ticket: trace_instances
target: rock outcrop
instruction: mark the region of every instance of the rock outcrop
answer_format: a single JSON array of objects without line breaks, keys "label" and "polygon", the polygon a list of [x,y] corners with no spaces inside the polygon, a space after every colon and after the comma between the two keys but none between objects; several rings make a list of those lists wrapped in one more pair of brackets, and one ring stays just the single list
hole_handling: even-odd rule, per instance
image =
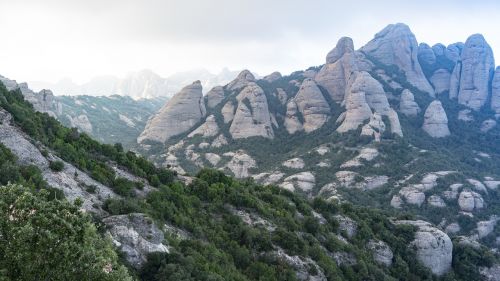
[{"label": "rock outcrop", "polygon": [[155,225],[151,219],[140,213],[130,213],[132,214],[112,216],[103,219],[103,223],[106,225],[115,245],[124,253],[127,260],[130,264],[136,268],[140,268],[147,260],[147,255],[154,252],[161,252],[168,253],[169,251],[167,246],[163,244],[164,238],[164,233]]},{"label": "rock outcrop", "polygon": [[419,114],[421,110],[418,104],[414,101],[414,96],[413,94],[410,90],[406,89],[401,93],[399,111],[405,115],[410,117],[414,117],[418,115]]},{"label": "rock outcrop", "polygon": [[290,191],[294,191],[299,190],[303,192],[309,192],[314,188],[315,184],[315,176],[310,172],[302,172],[290,176],[284,179],[284,182],[279,186]]},{"label": "rock outcrop", "polygon": [[458,204],[461,210],[465,212],[471,212],[475,210],[479,210],[483,208],[484,206],[484,201],[481,195],[475,192],[471,191],[462,191],[459,196],[458,200]]},{"label": "rock outcrop", "polygon": [[439,94],[447,92],[450,90],[450,86],[451,74],[445,69],[437,69],[433,74],[430,79],[430,81],[435,90],[436,94]]},{"label": "rock outcrop", "polygon": [[418,47],[418,51],[417,56],[420,63],[424,65],[432,65],[436,63],[436,56],[434,50],[428,44],[424,43],[420,43]]},{"label": "rock outcrop", "polygon": [[226,165],[226,166],[233,174],[236,178],[246,178],[250,176],[250,169],[255,168],[257,167],[256,162],[252,157],[244,152],[245,151],[240,150],[235,153],[232,154],[231,159]]},{"label": "rock outcrop", "polygon": [[360,50],[369,57],[372,57],[381,63],[388,66],[395,65],[404,72],[409,83],[421,90],[428,93],[430,96],[434,96],[434,91],[433,89],[425,77],[417,58],[418,50],[417,40],[407,25],[399,23],[397,24],[391,24],[375,35],[375,37]]},{"label": "rock outcrop", "polygon": [[497,113],[498,114],[500,114],[500,66],[496,68],[496,69],[492,83],[492,90],[491,105],[491,109]]},{"label": "rock outcrop", "polygon": [[445,111],[440,101],[436,100],[431,102],[427,108],[424,115],[424,123],[422,127],[423,130],[432,137],[437,138],[445,137],[451,134],[448,127],[448,119]]},{"label": "rock outcrop", "polygon": [[345,103],[346,111],[344,119],[341,125],[337,128],[337,132],[343,133],[348,131],[357,129],[363,122],[371,117],[372,113],[371,109],[367,102],[365,92],[363,88],[358,86],[363,84],[362,80],[363,76],[357,76],[355,81],[349,92],[346,97]]},{"label": "rock outcrop", "polygon": [[235,139],[245,138],[257,136],[268,138],[274,138],[274,133],[271,122],[271,116],[268,107],[267,99],[261,87],[254,83],[249,83],[241,92],[237,97],[238,102],[238,106],[231,125],[229,129],[231,136]]},{"label": "rock outcrop", "polygon": [[419,229],[415,234],[415,238],[411,245],[415,247],[417,252],[417,259],[435,275],[440,276],[448,272],[451,269],[453,245],[449,236],[429,223],[424,221],[397,221],[396,224],[407,224],[415,226]]},{"label": "rock outcrop", "polygon": [[207,117],[205,122],[189,134],[188,137],[193,137],[197,135],[201,135],[203,137],[210,137],[215,136],[219,133],[219,128],[215,119],[214,115],[211,115]]},{"label": "rock outcrop", "polygon": [[225,95],[224,90],[222,86],[217,86],[213,88],[206,94],[205,98],[206,100],[206,104],[208,108],[213,108],[215,107],[222,102],[225,97]]},{"label": "rock outcrop", "polygon": [[[455,88],[456,85],[451,85],[450,90],[458,91],[456,95],[459,103],[467,106],[476,111],[482,108],[488,100],[489,94],[489,86],[493,77],[495,65],[492,50],[481,34],[474,34],[467,39],[465,46],[461,54],[461,64],[457,64],[458,69],[453,70],[456,71],[460,71],[458,89]],[[456,79],[452,74],[452,79]],[[455,92],[454,94],[450,96],[455,96]]]},{"label": "rock outcrop", "polygon": [[379,240],[370,240],[367,245],[367,248],[372,252],[374,260],[381,265],[386,266],[388,267],[392,265],[393,253],[391,249],[388,245],[388,244],[383,241]]},{"label": "rock outcrop", "polygon": [[336,46],[327,56],[326,63],[317,74],[315,77],[315,81],[322,87],[327,90],[332,100],[341,103],[346,95],[346,89],[352,73],[358,70],[352,39],[345,37],[339,40]]},{"label": "rock outcrop", "polygon": [[[303,81],[297,94],[287,105],[287,113],[285,121],[285,125],[289,134],[303,129],[307,133],[318,129],[323,126],[328,119],[330,114],[330,108],[327,101],[326,101],[316,83],[311,79],[308,78]],[[302,118],[297,117],[299,113]],[[302,123],[300,119],[303,119],[303,125]]]},{"label": "rock outcrop", "polygon": [[274,72],[262,78],[265,80],[270,83],[271,83],[278,80],[282,78],[282,77],[281,73],[276,71],[277,72]]},{"label": "rock outcrop", "polygon": [[226,86],[227,91],[236,91],[242,89],[247,86],[250,82],[255,82],[256,80],[254,76],[251,72],[247,70],[243,70],[237,77]]},{"label": "rock outcrop", "polygon": [[195,81],[194,83],[183,88],[180,92],[170,99],[162,109],[148,121],[145,129],[138,138],[138,142],[141,143],[145,141],[154,141],[163,143],[172,137],[186,132],[198,123],[199,123],[206,113],[202,93],[202,87],[200,81]]}]

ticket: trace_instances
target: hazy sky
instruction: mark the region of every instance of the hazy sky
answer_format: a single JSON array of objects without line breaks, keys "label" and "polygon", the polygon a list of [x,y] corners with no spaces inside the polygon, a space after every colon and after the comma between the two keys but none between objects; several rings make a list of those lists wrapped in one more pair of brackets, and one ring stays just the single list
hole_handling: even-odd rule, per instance
[{"label": "hazy sky", "polygon": [[323,63],[327,53],[341,36],[349,36],[353,38],[357,49],[368,41],[388,23],[403,22],[408,24],[420,42],[426,42],[432,45],[439,42],[446,44],[464,40],[472,33],[483,33],[496,54],[500,54],[500,4],[496,1],[450,1],[446,0],[436,1],[400,1],[270,0],[63,0],[0,0],[0,74],[21,81],[56,81],[67,76],[78,82],[83,82],[94,76],[105,74],[123,76],[128,72],[148,68],[164,76],[180,71],[203,67],[217,73],[221,68],[240,69],[247,68],[262,75],[276,70],[287,73]]}]

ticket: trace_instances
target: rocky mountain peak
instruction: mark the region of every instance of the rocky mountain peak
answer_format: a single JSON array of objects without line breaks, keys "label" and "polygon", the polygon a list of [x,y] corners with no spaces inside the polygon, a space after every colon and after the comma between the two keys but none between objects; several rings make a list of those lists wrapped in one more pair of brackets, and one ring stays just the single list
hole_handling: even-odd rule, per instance
[{"label": "rocky mountain peak", "polygon": [[326,59],[326,63],[334,63],[339,59],[346,53],[350,53],[354,52],[354,44],[352,39],[348,37],[341,37],[337,43],[336,47],[328,53]]},{"label": "rocky mountain peak", "polygon": [[141,143],[147,140],[159,142],[164,142],[172,137],[185,132],[192,128],[195,124],[199,123],[206,113],[202,92],[202,86],[200,81],[196,81],[185,87],[171,99],[166,104],[160,111],[149,120],[145,129],[138,138],[138,142]]},{"label": "rocky mountain peak", "polygon": [[[461,64],[457,64],[456,69],[457,73],[459,73],[458,95],[450,93],[452,97],[457,96],[459,103],[467,106],[476,111],[483,107],[486,103],[489,97],[489,91],[490,83],[493,77],[495,65],[492,49],[481,34],[474,34],[468,38],[461,54]],[[454,86],[453,91],[457,90]]]},{"label": "rocky mountain peak", "polygon": [[435,92],[424,75],[417,57],[418,51],[418,44],[415,36],[407,25],[400,23],[396,24],[391,24],[375,35],[373,39],[360,49],[365,54],[383,64],[389,66],[393,65],[398,67],[404,72],[409,83],[433,97]]},{"label": "rocky mountain peak", "polygon": [[253,74],[248,70],[244,70],[239,73],[237,77],[227,85],[227,89],[233,91],[231,90],[236,90],[241,89],[248,85],[249,82],[255,82],[256,80]]}]

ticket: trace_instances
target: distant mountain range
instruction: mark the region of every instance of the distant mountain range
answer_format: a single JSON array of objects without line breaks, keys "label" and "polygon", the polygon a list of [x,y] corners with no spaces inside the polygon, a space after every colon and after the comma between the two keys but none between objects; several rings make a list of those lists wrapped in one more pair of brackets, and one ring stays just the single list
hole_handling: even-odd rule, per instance
[{"label": "distant mountain range", "polygon": [[183,72],[179,72],[164,78],[150,70],[145,69],[137,72],[129,73],[126,77],[122,79],[112,75],[98,76],[83,84],[78,84],[67,78],[63,79],[56,83],[45,82],[41,81],[33,81],[29,82],[30,87],[37,91],[44,89],[49,89],[56,95],[80,95],[101,96],[120,95],[129,96],[135,99],[148,98],[152,98],[162,96],[169,97],[175,94],[185,85],[195,80],[200,80],[205,89],[209,89],[217,85],[226,84],[236,77],[239,71],[234,71],[224,68],[220,73],[214,74],[205,69],[197,69]]}]

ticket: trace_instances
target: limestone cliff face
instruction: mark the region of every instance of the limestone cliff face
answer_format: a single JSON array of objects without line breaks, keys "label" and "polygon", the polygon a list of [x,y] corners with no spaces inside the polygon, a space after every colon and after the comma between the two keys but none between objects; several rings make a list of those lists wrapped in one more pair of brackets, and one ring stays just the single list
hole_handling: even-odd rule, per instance
[{"label": "limestone cliff face", "polygon": [[251,81],[237,96],[238,104],[234,118],[229,129],[230,134],[234,139],[245,138],[256,136],[259,136],[267,138],[274,138],[274,133],[271,122],[271,117],[268,106],[267,99],[262,88]]},{"label": "limestone cliff face", "polygon": [[[330,114],[330,106],[313,80],[308,78],[304,80],[295,98],[289,101],[289,105],[287,105],[287,113],[285,121],[285,126],[290,134],[303,129],[307,133],[318,129],[323,126],[328,119]],[[303,125],[298,117],[300,113],[303,119]]]},{"label": "limestone cliff face", "polygon": [[[489,86],[494,74],[495,63],[492,50],[482,35],[476,34],[469,37],[466,42],[461,55],[461,64],[456,65],[458,66],[457,72],[460,71],[459,78],[459,85],[457,97],[459,103],[467,106],[476,111],[482,108],[488,100],[489,96]],[[454,88],[455,92],[458,89]]]},{"label": "limestone cliff face", "polygon": [[158,113],[149,120],[144,131],[141,134],[138,139],[139,143],[149,140],[163,143],[172,137],[188,131],[195,125],[205,116],[206,112],[202,94],[202,87],[200,81],[197,81],[192,84],[185,87],[169,101],[167,103]]},{"label": "limestone cliff face", "polygon": [[420,65],[417,57],[418,51],[418,46],[416,38],[407,25],[399,23],[397,24],[391,24],[375,35],[375,37],[363,47],[362,46],[361,51],[374,58],[381,63],[389,66],[394,65],[404,72],[409,83],[432,96],[434,96],[434,91],[433,89],[425,77]]}]

